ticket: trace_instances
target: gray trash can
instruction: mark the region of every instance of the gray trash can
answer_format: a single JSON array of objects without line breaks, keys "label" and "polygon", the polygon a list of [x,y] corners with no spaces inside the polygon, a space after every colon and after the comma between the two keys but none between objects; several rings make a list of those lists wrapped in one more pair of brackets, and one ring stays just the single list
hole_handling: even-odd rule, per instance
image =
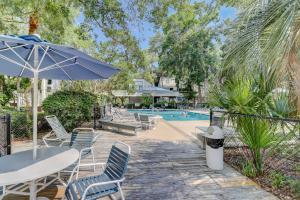
[{"label": "gray trash can", "polygon": [[223,131],[217,126],[211,126],[207,129],[206,140],[206,156],[207,166],[212,169],[215,170],[221,170],[223,169],[223,165],[224,143],[224,138]]}]

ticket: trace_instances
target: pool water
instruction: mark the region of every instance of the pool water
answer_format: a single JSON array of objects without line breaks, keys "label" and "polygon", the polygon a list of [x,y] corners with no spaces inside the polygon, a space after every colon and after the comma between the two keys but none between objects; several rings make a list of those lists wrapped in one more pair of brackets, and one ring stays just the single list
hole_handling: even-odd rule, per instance
[{"label": "pool water", "polygon": [[163,117],[166,121],[186,121],[203,120],[209,120],[209,115],[191,112],[187,111],[179,110],[154,110],[132,109],[127,110],[130,112],[135,112],[143,114],[159,115]]}]

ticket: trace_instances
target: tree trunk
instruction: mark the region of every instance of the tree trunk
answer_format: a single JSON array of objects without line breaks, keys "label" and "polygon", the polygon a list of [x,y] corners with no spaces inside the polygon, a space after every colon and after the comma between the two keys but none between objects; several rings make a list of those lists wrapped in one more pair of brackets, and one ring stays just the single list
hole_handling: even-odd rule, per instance
[{"label": "tree trunk", "polygon": [[202,103],[202,96],[201,85],[198,85],[198,94],[197,103]]},{"label": "tree trunk", "polygon": [[39,19],[38,12],[36,12],[32,13],[29,17],[29,35],[31,35],[37,33],[37,30],[39,26]]}]

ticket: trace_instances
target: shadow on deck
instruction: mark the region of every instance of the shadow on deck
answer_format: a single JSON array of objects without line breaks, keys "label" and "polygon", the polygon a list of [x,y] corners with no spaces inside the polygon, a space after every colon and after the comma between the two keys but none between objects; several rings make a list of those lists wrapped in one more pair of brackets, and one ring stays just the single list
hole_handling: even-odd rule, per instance
[{"label": "shadow on deck", "polygon": [[[116,141],[122,141],[132,146],[132,156],[130,160],[128,171],[126,175],[126,179],[122,187],[127,200],[134,200],[181,199],[199,199],[203,200],[218,199],[235,199],[239,200],[252,199],[276,199],[274,196],[261,189],[253,182],[227,166],[221,171],[214,171],[209,169],[206,165],[205,156],[205,152],[199,148],[198,144],[190,139],[171,141],[164,140],[150,139],[149,135],[146,138],[142,136],[126,136],[105,131],[95,144],[95,152],[97,161],[105,161],[112,145]],[[60,199],[63,194],[63,187],[58,189],[54,186],[50,186],[49,188],[44,190],[39,196],[46,196],[51,199]],[[14,196],[7,196],[5,200],[28,199]],[[79,175],[84,176],[92,173],[85,171]],[[150,132],[144,132],[140,134],[151,134]]]}]

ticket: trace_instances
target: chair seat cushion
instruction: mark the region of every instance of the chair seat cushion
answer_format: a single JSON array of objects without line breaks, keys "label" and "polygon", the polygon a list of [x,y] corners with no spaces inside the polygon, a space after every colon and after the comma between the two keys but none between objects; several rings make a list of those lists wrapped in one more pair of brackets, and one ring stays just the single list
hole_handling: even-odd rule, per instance
[{"label": "chair seat cushion", "polygon": [[[69,184],[66,190],[66,195],[67,199],[72,199],[76,200],[81,198],[86,188],[90,185],[95,183],[99,183],[103,182],[112,181],[107,175],[103,174],[101,174],[101,175],[82,178],[79,179],[74,181]],[[85,199],[88,200],[92,200],[118,192],[118,188],[117,184],[105,184],[107,185],[96,186],[92,188],[88,191]]]}]

